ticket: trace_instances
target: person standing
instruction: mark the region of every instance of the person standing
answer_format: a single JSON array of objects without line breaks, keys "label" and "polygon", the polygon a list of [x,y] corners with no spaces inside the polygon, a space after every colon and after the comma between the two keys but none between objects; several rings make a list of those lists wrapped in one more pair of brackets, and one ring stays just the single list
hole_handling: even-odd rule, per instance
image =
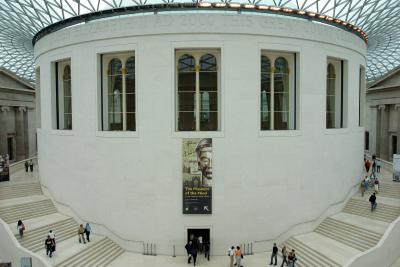
[{"label": "person standing", "polygon": [[33,164],[34,166],[32,159],[31,159],[29,163],[30,171],[33,172]]},{"label": "person standing", "polygon": [[185,246],[186,252],[187,250],[188,260],[188,264],[192,263],[191,262],[192,254],[191,255],[193,247],[192,241],[189,241]]},{"label": "person standing", "polygon": [[23,233],[25,229],[25,227],[21,220],[18,220],[17,224],[17,228],[21,239],[23,237]]},{"label": "person standing", "polygon": [[281,266],[282,267],[283,267],[283,266],[285,262],[287,266],[288,265],[287,256],[287,250],[285,245],[283,246],[281,251],[283,260]]},{"label": "person standing", "polygon": [[192,248],[191,254],[193,258],[193,263],[194,267],[196,265],[197,253],[197,249],[194,245]]},{"label": "person standing", "polygon": [[374,189],[376,194],[378,194],[379,186],[379,182],[378,178],[375,178],[374,183]]},{"label": "person standing", "polygon": [[375,193],[374,193],[370,196],[369,201],[371,204],[371,213],[374,209],[375,211],[375,209],[377,205],[376,201],[376,197]]},{"label": "person standing", "polygon": [[369,172],[369,168],[370,170],[371,165],[370,161],[367,159],[366,158],[365,162],[364,166],[365,164],[365,168],[367,175]]},{"label": "person standing", "polygon": [[276,244],[277,243],[274,243],[271,257],[270,264],[271,266],[273,263],[273,258],[275,261],[274,265],[277,265],[277,260],[278,248]]},{"label": "person standing", "polygon": [[85,228],[85,232],[87,241],[90,242],[91,227],[89,223],[86,223]]},{"label": "person standing", "polygon": [[295,254],[295,250],[293,249],[289,252],[288,257],[288,266],[291,267],[295,267],[295,262],[297,259]]},{"label": "person standing", "polygon": [[84,234],[85,230],[82,224],[80,224],[78,231],[79,240],[79,244],[80,242],[81,244],[83,239],[83,243],[86,244],[85,237],[84,239]]},{"label": "person standing", "polygon": [[236,264],[238,267],[242,267],[241,263],[242,257],[243,259],[243,254],[242,254],[239,246],[237,246],[235,252],[235,256]]},{"label": "person standing", "polygon": [[204,237],[200,236],[197,238],[198,244],[198,249],[200,252],[201,254],[203,251],[203,238]]},{"label": "person standing", "polygon": [[29,164],[27,160],[25,162],[25,171],[28,172]]},{"label": "person standing", "polygon": [[47,255],[51,258],[52,258],[52,254],[54,249],[53,247],[54,245],[53,241],[50,237],[49,235],[48,235],[45,241],[46,255]]},{"label": "person standing", "polygon": [[381,161],[378,159],[376,159],[376,161],[377,173],[380,173],[381,165]]},{"label": "person standing", "polygon": [[364,184],[365,192],[368,190],[369,186],[369,182],[367,178],[367,175],[364,180]]},{"label": "person standing", "polygon": [[230,261],[230,267],[233,267],[234,263],[235,250],[234,246],[230,246],[232,247],[228,250],[228,254]]}]

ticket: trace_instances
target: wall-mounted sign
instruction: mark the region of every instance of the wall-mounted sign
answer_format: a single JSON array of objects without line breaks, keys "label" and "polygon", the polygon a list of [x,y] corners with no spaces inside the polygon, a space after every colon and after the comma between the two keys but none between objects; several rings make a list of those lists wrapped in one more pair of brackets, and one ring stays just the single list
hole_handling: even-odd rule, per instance
[{"label": "wall-mounted sign", "polygon": [[5,181],[9,181],[9,158],[8,154],[2,154],[4,155],[0,155],[0,182]]},{"label": "wall-mounted sign", "polygon": [[213,176],[212,169],[212,138],[205,138],[203,139],[183,139],[183,147],[182,151],[183,155],[183,164],[182,168],[183,174],[183,214],[212,214],[212,180]]}]

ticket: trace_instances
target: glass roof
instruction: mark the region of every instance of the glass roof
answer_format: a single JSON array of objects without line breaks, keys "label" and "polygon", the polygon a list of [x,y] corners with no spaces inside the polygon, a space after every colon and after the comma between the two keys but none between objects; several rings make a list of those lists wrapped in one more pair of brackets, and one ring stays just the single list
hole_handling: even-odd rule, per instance
[{"label": "glass roof", "polygon": [[[0,0],[0,66],[4,67],[29,80],[34,80],[34,68],[32,38],[39,31],[45,27],[57,22],[73,17],[98,11],[130,6],[162,3],[166,4],[175,2],[173,0]],[[314,12],[342,20],[350,23],[360,28],[367,33],[369,39],[367,61],[367,80],[374,80],[400,65],[400,0],[247,0],[231,1],[237,3],[276,6],[304,10],[310,12]],[[191,0],[186,0],[186,2],[194,3]],[[225,3],[230,3],[230,1],[221,1]]]}]

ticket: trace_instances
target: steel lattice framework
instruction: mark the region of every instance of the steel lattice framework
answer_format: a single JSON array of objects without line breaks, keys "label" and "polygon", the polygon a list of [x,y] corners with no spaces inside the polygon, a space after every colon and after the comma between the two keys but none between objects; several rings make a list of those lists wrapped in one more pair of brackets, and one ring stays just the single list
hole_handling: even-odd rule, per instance
[{"label": "steel lattice framework", "polygon": [[[34,70],[32,38],[42,29],[55,23],[78,16],[122,7],[139,6],[154,4],[172,4],[175,0],[37,0],[0,0],[0,66],[4,67],[29,80],[34,80]],[[400,0],[247,0],[238,0],[242,4],[263,5],[294,9],[317,13],[347,22],[360,28],[368,34],[367,80],[373,80],[383,75],[400,64]],[[232,3],[231,0],[221,0],[221,3]],[[191,0],[186,0],[186,2],[194,3]]]}]

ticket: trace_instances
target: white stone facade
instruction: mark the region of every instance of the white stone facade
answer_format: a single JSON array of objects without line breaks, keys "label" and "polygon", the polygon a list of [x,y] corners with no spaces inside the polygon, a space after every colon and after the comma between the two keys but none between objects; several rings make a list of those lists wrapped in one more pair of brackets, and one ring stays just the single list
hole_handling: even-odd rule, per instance
[{"label": "white stone facade", "polygon": [[369,153],[385,160],[392,161],[393,159],[393,154],[400,153],[400,71],[398,67],[385,76],[370,84],[366,96],[367,103],[366,118],[366,139],[365,150],[369,152]]},{"label": "white stone facade", "polygon": [[[343,199],[351,187],[358,182],[362,169],[363,140],[364,128],[359,126],[359,68],[365,65],[366,46],[361,39],[348,32],[321,24],[291,18],[239,14],[178,13],[127,17],[93,22],[55,32],[41,39],[35,46],[36,65],[40,68],[41,128],[39,132],[39,158],[41,182],[49,188],[57,200],[70,206],[84,219],[103,224],[125,239],[156,243],[158,254],[172,254],[172,246],[176,246],[178,254],[183,254],[187,228],[211,228],[211,253],[224,255],[230,245],[273,239],[297,224],[314,220],[331,205]],[[176,132],[175,103],[176,49],[209,49],[220,50],[220,88],[219,131],[201,132]],[[260,56],[262,50],[297,53],[297,125],[295,130],[260,131]],[[136,59],[136,132],[100,131],[99,106],[100,69],[99,54],[134,50]],[[198,138],[213,137],[213,215],[182,215],[182,138]],[[53,80],[51,62],[67,59],[71,59],[73,130],[54,130],[53,123],[54,104],[52,100]],[[344,128],[326,130],[326,69],[328,58],[345,60]],[[264,251],[268,249],[263,242],[254,243],[254,251]]]},{"label": "white stone facade", "polygon": [[13,73],[3,68],[0,68],[0,154],[9,154],[11,162],[22,160],[30,157],[36,154],[36,136],[35,91],[30,83],[18,77]]}]

